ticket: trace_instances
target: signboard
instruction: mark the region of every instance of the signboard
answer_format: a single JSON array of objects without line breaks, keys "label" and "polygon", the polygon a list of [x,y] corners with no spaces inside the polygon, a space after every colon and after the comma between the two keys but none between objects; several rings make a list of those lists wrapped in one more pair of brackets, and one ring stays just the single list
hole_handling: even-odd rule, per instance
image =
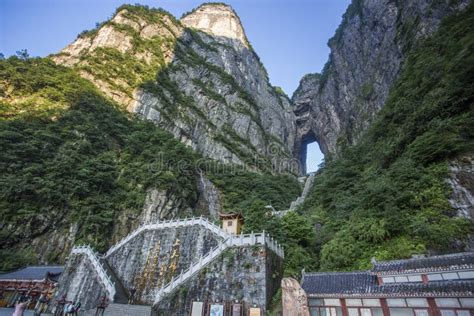
[{"label": "signboard", "polygon": [[203,302],[193,302],[192,305],[192,309],[191,316],[202,316],[203,310]]},{"label": "signboard", "polygon": [[242,305],[240,304],[233,304],[232,307],[232,316],[241,316],[242,314]]},{"label": "signboard", "polygon": [[224,306],[221,304],[211,304],[210,307],[210,316],[223,316],[224,314]]},{"label": "signboard", "polygon": [[250,308],[249,312],[249,316],[261,316],[261,309],[259,308]]}]

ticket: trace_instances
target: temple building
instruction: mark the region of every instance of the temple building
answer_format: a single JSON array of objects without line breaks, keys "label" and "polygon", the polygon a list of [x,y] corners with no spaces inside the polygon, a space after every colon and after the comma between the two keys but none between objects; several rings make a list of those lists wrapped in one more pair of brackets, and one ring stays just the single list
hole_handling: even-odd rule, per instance
[{"label": "temple building", "polygon": [[49,300],[52,296],[55,290],[59,277],[63,271],[63,266],[30,266],[22,269],[7,273],[0,274],[0,307],[13,307],[20,297],[28,297],[30,304],[28,308],[33,309],[38,302],[39,298],[42,296]]},{"label": "temple building", "polygon": [[373,267],[370,271],[307,273],[303,272],[301,286],[306,294],[309,312],[311,316],[423,316],[467,316],[474,315],[474,252],[428,257],[416,257],[411,259],[379,262],[372,260]]},{"label": "temple building", "polygon": [[241,233],[242,231],[243,220],[243,216],[239,213],[236,213],[233,212],[229,213],[220,213],[219,215],[222,225],[222,229],[226,232],[230,234],[237,235]]}]

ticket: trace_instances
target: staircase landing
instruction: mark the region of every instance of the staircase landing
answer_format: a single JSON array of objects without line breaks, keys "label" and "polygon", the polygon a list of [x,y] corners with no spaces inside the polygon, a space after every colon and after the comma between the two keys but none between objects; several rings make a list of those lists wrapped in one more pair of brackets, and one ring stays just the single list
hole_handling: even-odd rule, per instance
[{"label": "staircase landing", "polygon": [[[104,316],[149,316],[151,315],[151,306],[143,305],[136,305],[120,304],[112,303],[105,309]],[[95,316],[96,310],[97,309],[92,309],[78,314],[88,316]]]}]

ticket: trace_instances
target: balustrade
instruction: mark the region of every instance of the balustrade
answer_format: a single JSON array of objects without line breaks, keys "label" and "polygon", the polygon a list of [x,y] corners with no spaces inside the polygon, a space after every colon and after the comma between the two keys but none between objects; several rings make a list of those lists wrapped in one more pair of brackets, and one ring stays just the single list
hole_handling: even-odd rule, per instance
[{"label": "balustrade", "polygon": [[115,285],[112,281],[110,277],[106,272],[101,263],[98,257],[91,247],[87,245],[82,245],[80,246],[75,246],[72,250],[71,254],[83,254],[87,256],[107,291],[109,295],[109,300],[113,300],[116,292]]},{"label": "balustrade", "polygon": [[[153,223],[147,222],[138,227],[138,228],[109,249],[105,256],[109,256],[132,239],[139,235],[142,232],[161,229],[169,227],[176,227],[200,225],[211,231],[222,238],[223,240],[218,246],[210,250],[207,254],[203,255],[187,269],[181,272],[179,276],[173,277],[168,284],[162,286],[155,294],[155,304],[165,295],[169,293],[200,271],[227,248],[260,244],[265,245],[279,256],[283,258],[284,254],[283,248],[272,238],[265,232],[257,234],[252,233],[248,234],[232,235],[228,234],[219,227],[201,216],[197,218],[195,217],[176,220],[166,220]],[[106,273],[99,260],[93,251],[89,246],[80,246],[73,249],[73,253],[84,253],[89,256],[100,277],[107,289],[112,299],[115,294],[115,286]]]}]

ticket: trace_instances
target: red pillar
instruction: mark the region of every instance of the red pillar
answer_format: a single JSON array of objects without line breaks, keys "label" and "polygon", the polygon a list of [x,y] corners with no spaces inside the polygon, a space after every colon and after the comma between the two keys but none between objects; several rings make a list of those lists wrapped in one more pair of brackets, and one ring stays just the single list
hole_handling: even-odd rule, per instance
[{"label": "red pillar", "polygon": [[384,316],[390,316],[390,312],[387,302],[386,298],[380,298],[380,301],[383,313]]},{"label": "red pillar", "polygon": [[345,299],[343,298],[341,298],[340,301],[341,304],[342,316],[348,316],[348,312]]},{"label": "red pillar", "polygon": [[423,274],[421,275],[422,279],[422,283],[424,284],[428,284],[429,280],[428,281],[428,276],[425,274]]},{"label": "red pillar", "polygon": [[427,298],[428,303],[429,307],[429,312],[430,316],[439,316],[441,315],[440,311],[437,306],[434,298]]}]

